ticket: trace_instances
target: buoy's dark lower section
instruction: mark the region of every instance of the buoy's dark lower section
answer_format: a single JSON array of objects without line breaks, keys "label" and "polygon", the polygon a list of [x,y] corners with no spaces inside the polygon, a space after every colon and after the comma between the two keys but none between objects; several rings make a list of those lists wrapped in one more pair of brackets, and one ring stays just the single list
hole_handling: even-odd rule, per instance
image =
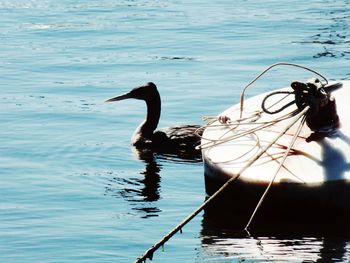
[{"label": "buoy's dark lower section", "polygon": [[[267,195],[257,213],[251,226],[254,229],[274,227],[278,224],[283,228],[290,224],[307,225],[319,225],[332,223],[337,225],[340,221],[349,222],[350,216],[350,183],[338,182],[328,182],[322,185],[316,186],[306,186],[305,184],[289,183],[284,183],[271,187]],[[263,184],[250,183],[239,180],[234,182],[212,202],[205,208],[205,216],[211,222],[220,222],[231,226],[235,228],[244,228],[258,203],[267,186]],[[222,185],[225,182],[209,175],[205,175],[205,179],[206,191],[209,196],[216,192]]]}]

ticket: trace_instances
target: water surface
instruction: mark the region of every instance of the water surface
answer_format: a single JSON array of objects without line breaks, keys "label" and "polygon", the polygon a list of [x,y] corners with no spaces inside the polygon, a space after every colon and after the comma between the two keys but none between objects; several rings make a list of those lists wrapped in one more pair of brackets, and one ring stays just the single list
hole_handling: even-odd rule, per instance
[{"label": "water surface", "polygon": [[[127,101],[105,105],[104,100],[151,80],[158,85],[164,103],[160,126],[184,123],[203,124],[202,116],[214,116],[238,101],[241,88],[267,66],[278,61],[285,61],[307,65],[319,71],[331,79],[348,79],[350,74],[349,63],[350,54],[349,41],[349,1],[299,1],[287,2],[271,0],[261,2],[253,0],[199,2],[195,1],[89,1],[15,0],[0,2],[0,88],[0,119],[2,126],[0,133],[0,262],[131,262],[203,202],[205,196],[202,164],[165,156],[139,159],[130,146],[130,135],[145,115],[145,105],[139,101]],[[348,236],[305,233],[297,228],[295,235],[280,236],[275,233],[266,233],[248,238],[238,238],[206,223],[201,213],[165,246],[164,252],[157,252],[154,259],[158,262],[281,262],[314,262],[331,259],[340,262],[349,260]],[[249,96],[286,85],[296,79],[303,80],[311,75],[300,70],[284,68],[274,71],[249,92]]]}]

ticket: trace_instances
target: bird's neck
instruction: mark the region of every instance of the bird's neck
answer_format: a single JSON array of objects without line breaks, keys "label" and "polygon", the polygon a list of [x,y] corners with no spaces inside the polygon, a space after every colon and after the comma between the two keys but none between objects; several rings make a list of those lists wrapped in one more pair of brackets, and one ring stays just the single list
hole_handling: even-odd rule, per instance
[{"label": "bird's neck", "polygon": [[142,136],[151,139],[152,136],[155,129],[156,129],[159,122],[161,111],[161,101],[159,96],[157,96],[151,100],[147,100],[146,102],[147,108],[147,113],[145,121],[142,123],[138,129]]}]

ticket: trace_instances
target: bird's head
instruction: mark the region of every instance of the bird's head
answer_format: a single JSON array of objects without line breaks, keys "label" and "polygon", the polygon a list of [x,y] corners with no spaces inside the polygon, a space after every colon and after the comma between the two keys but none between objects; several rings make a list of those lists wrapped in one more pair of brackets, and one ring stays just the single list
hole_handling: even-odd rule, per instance
[{"label": "bird's head", "polygon": [[129,92],[125,93],[125,94],[114,97],[107,100],[106,101],[106,102],[110,102],[123,100],[128,99],[137,99],[141,100],[148,101],[160,96],[159,95],[157,88],[155,84],[151,82],[149,82],[144,85],[136,87]]}]

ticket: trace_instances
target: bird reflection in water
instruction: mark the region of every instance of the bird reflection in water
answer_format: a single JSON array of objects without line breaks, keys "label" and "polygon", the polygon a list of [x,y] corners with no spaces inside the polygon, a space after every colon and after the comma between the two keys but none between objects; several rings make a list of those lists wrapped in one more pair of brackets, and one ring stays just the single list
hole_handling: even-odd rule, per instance
[{"label": "bird reflection in water", "polygon": [[121,197],[130,203],[132,207],[132,210],[141,213],[141,217],[145,218],[157,216],[161,210],[157,207],[156,202],[160,197],[160,183],[161,179],[159,173],[161,169],[161,165],[157,163],[153,155],[153,153],[149,152],[148,153],[144,152],[142,155],[138,155],[138,158],[145,162],[145,169],[140,172],[141,177],[132,177],[128,178],[114,177],[110,179],[107,187],[106,188],[106,194],[114,196],[118,198]]},{"label": "bird reflection in water", "polygon": [[142,151],[144,152],[136,151],[135,153],[140,160],[144,161],[145,165],[145,170],[139,173],[145,177],[140,181],[143,185],[144,186],[141,192],[141,193],[144,198],[143,202],[144,201],[152,202],[155,201],[159,200],[160,196],[159,191],[160,183],[161,179],[159,173],[161,169],[161,165],[157,163],[156,159],[153,153],[149,151],[148,152]]}]

